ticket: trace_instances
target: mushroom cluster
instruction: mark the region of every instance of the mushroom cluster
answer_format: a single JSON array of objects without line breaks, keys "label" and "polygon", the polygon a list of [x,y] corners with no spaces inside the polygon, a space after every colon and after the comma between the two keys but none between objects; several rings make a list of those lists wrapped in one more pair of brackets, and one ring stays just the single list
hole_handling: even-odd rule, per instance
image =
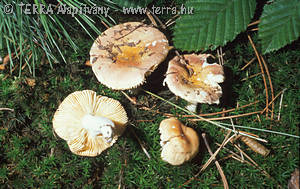
[{"label": "mushroom cluster", "polygon": [[198,153],[199,147],[199,138],[196,132],[191,128],[184,125],[178,120],[175,118],[169,118],[164,120],[160,124],[159,129],[161,142],[160,143],[162,147],[161,158],[172,165],[180,165],[187,161],[191,160]]},{"label": "mushroom cluster", "polygon": [[[157,67],[166,57],[171,48],[165,35],[157,29],[153,27],[140,22],[130,22],[114,26],[106,30],[96,39],[91,48],[90,53],[90,65],[99,82],[108,87],[115,90],[120,90],[133,89],[142,85],[145,81],[147,76],[153,72]],[[96,156],[114,144],[120,135],[124,132],[126,124],[128,120],[127,115],[124,109],[118,101],[104,96],[97,96],[95,92],[90,90],[76,91],[65,98],[55,113],[53,119],[53,127],[58,136],[67,141],[70,149],[74,154],[85,156]],[[195,111],[196,103],[218,104],[222,93],[221,88],[218,83],[224,82],[224,74],[222,66],[215,64],[208,64],[206,60],[209,54],[188,54],[182,56],[178,55],[170,61],[164,82],[174,94],[186,100],[191,103],[191,111]],[[165,161],[173,165],[180,165],[185,162],[190,160],[198,153],[199,147],[199,139],[197,133],[191,128],[184,125],[175,118],[170,118],[162,121],[159,127],[162,150],[161,153],[161,158]]]},{"label": "mushroom cluster", "polygon": [[170,48],[168,44],[168,41],[165,35],[157,29],[151,26],[138,22],[127,22],[129,23],[120,24],[112,27],[103,32],[95,41],[92,46],[90,52],[90,64],[92,65],[92,69],[96,76],[99,82],[112,89],[119,90],[123,90],[135,88],[143,84],[147,76],[157,68],[157,67],[166,57]]},{"label": "mushroom cluster", "polygon": [[59,106],[53,117],[53,128],[58,136],[67,141],[70,149],[75,154],[83,156],[96,156],[106,149],[112,146],[125,129],[126,124],[128,119],[125,111],[121,104],[116,100],[103,96],[97,96],[95,92],[90,90],[83,90],[74,92],[67,96]]}]

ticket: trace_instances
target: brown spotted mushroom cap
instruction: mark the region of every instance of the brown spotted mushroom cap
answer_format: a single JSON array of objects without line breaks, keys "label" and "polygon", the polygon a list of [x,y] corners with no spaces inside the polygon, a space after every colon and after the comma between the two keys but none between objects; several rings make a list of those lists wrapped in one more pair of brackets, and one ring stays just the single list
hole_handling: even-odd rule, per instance
[{"label": "brown spotted mushroom cap", "polygon": [[158,65],[164,60],[167,55],[170,48],[168,44],[168,41],[164,34],[157,29],[151,26],[138,22],[129,22],[123,24],[117,25],[106,30],[96,39],[90,50],[90,62],[92,66],[92,69],[96,76],[98,81],[110,88],[118,90],[132,89],[137,87],[145,82],[145,77],[155,70]]},{"label": "brown spotted mushroom cap", "polygon": [[206,62],[206,58],[211,55],[205,54],[198,54],[200,55],[193,54],[189,54],[182,57],[177,56],[172,59],[169,63],[168,69],[166,75],[165,81],[163,81],[167,83],[169,89],[176,95],[192,103],[199,103],[218,104],[220,98],[222,94],[222,90],[218,83],[224,82],[224,76],[223,67],[220,65],[215,63],[213,64],[209,64]]},{"label": "brown spotted mushroom cap", "polygon": [[162,150],[161,154],[161,158],[172,165],[178,165],[182,164],[187,161],[191,160],[198,153],[199,147],[199,138],[196,132],[191,128],[184,125],[178,120],[175,118],[170,118],[163,120],[160,124],[159,130],[161,135],[160,137],[161,141]]},{"label": "brown spotted mushroom cap", "polygon": [[[70,149],[75,154],[83,156],[95,156],[100,154],[101,152],[110,147],[115,143],[117,139],[123,132],[128,119],[125,111],[121,104],[116,100],[103,96],[97,96],[95,92],[90,90],[83,90],[74,92],[67,96],[59,106],[53,117],[53,128],[58,136],[67,141]],[[107,138],[103,137],[107,135]]]}]

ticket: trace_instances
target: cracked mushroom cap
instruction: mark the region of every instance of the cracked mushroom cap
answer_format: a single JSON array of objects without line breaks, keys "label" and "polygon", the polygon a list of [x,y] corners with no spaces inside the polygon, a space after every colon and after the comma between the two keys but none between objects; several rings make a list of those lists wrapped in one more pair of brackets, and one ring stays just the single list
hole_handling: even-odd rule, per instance
[{"label": "cracked mushroom cap", "polygon": [[219,104],[219,99],[222,95],[222,89],[218,83],[222,83],[224,80],[224,76],[223,67],[220,65],[215,63],[213,64],[208,64],[206,61],[207,57],[211,55],[207,54],[198,54],[200,55],[193,54],[189,54],[182,57],[176,56],[170,61],[164,82],[166,82],[171,92],[180,97],[192,103],[198,103]]},{"label": "cracked mushroom cap", "polygon": [[90,50],[90,62],[92,66],[92,69],[98,80],[101,83],[112,89],[121,90],[136,88],[145,82],[146,76],[153,72],[156,68],[166,57],[170,48],[168,44],[168,41],[164,34],[157,29],[151,26],[138,22],[129,22],[123,24],[117,25],[106,30],[96,39]]},{"label": "cracked mushroom cap", "polygon": [[106,149],[112,146],[123,132],[128,119],[125,111],[121,104],[116,100],[103,96],[97,96],[95,92],[90,90],[83,90],[74,92],[67,96],[59,106],[53,117],[53,128],[58,136],[67,141],[70,149],[75,154],[83,156],[96,156]]},{"label": "cracked mushroom cap", "polygon": [[187,161],[191,160],[198,153],[199,147],[199,138],[196,132],[191,128],[184,125],[178,120],[175,118],[170,118],[163,120],[160,124],[159,130],[161,135],[160,137],[161,141],[162,150],[161,154],[161,158],[172,165],[180,165]]}]

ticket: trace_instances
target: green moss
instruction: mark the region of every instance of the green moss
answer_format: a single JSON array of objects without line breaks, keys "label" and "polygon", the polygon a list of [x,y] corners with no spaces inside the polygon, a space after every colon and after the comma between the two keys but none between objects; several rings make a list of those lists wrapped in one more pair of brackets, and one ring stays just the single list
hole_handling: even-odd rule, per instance
[{"label": "green moss", "polygon": [[[195,128],[199,135],[203,132],[207,133],[213,152],[219,147],[214,142],[222,143],[226,132],[206,122],[193,122],[184,117],[184,112],[143,92],[137,97],[138,105],[133,105],[118,91],[113,91],[99,83],[90,68],[84,65],[85,61],[89,59],[89,50],[92,42],[89,38],[77,37],[76,43],[80,45],[79,51],[75,53],[67,47],[64,52],[67,56],[67,63],[53,64],[53,70],[46,62],[36,69],[36,85],[32,87],[26,84],[26,78],[32,74],[25,70],[21,78],[10,76],[6,80],[2,80],[8,73],[7,69],[0,74],[0,107],[11,108],[15,111],[0,111],[0,185],[13,188],[117,188],[120,183],[127,188],[176,188],[182,185],[200,170],[200,166],[204,164],[210,157],[201,140],[201,147],[199,155],[192,161],[180,166],[172,166],[161,160],[160,155],[160,137],[158,129],[160,123],[166,116],[155,111],[172,114],[189,126]],[[111,148],[94,158],[77,156],[71,153],[65,141],[54,135],[52,128],[52,121],[53,115],[61,101],[72,92],[86,89],[94,90],[99,94],[119,100],[125,108],[129,116],[130,122],[125,132]],[[261,167],[270,174],[272,178],[267,178],[259,169],[232,159],[228,159],[220,161],[222,167],[230,186],[237,188],[277,188],[279,183],[285,189],[290,175],[299,164],[299,139],[261,132],[249,131],[266,139],[269,143],[263,144],[271,150],[271,155],[263,157],[255,153],[241,142],[241,148]],[[276,131],[299,135],[299,82],[299,49],[289,46],[277,52],[269,54],[265,57],[272,79],[275,95],[286,88],[283,99],[280,120],[276,121],[279,110],[279,98],[275,101],[274,120],[267,119],[264,114],[260,116],[260,122],[255,115],[233,119],[235,124],[258,128],[271,129]],[[254,52],[248,42],[237,39],[223,49],[225,53],[226,81],[223,85],[224,94],[220,105],[213,105],[201,104],[199,109],[201,113],[217,112],[236,107],[236,104],[243,105],[259,100],[257,104],[232,112],[226,115],[235,115],[247,112],[260,111],[265,107],[265,93],[262,77],[258,76],[244,80],[243,79],[260,72],[258,61],[254,62],[244,70],[240,70],[245,64],[244,60],[250,61],[254,56]],[[183,188],[224,188],[220,176],[213,162],[204,172]],[[161,86],[148,87],[167,100],[183,107],[187,102],[179,98],[175,98],[173,94]],[[151,159],[147,158],[136,138],[133,130],[140,139],[150,155]],[[230,155],[223,149],[218,155],[219,160]],[[228,143],[227,148],[234,150],[233,146]],[[163,1],[158,1],[156,5],[163,5]],[[143,107],[151,108],[153,111],[147,110]],[[254,42],[257,43],[255,36],[253,36]],[[80,37],[80,32],[75,35]],[[226,120],[222,122],[231,123]]]}]

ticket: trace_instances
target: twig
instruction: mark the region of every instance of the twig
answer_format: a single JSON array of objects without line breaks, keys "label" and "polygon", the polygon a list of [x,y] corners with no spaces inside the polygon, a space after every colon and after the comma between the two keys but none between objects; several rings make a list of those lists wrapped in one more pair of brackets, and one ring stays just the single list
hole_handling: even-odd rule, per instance
[{"label": "twig", "polygon": [[[256,111],[254,112],[246,113],[242,114],[229,116],[223,117],[210,118],[206,118],[206,119],[211,121],[216,120],[221,120],[234,118],[247,116],[255,114],[258,114],[262,112],[260,111]],[[187,119],[190,121],[203,121],[203,119]]]},{"label": "twig", "polygon": [[14,109],[8,108],[0,108],[0,111],[10,111],[14,112]]},{"label": "twig", "polygon": [[281,95],[279,107],[278,118],[277,120],[279,121],[280,120],[280,116],[282,104],[284,91],[283,91]]},{"label": "twig", "polygon": [[[218,161],[215,158],[215,163],[218,170],[222,179],[223,183],[224,189],[228,189],[229,188],[227,180],[225,175]],[[207,148],[210,155],[212,156],[213,154],[208,143],[206,138],[206,134],[204,133],[203,132],[202,137],[205,143],[206,147]]]},{"label": "twig", "polygon": [[149,18],[152,24],[156,27],[158,27],[158,26],[155,20],[148,9],[147,8],[146,13],[147,17]]},{"label": "twig", "polygon": [[249,156],[235,144],[234,145],[235,149],[236,148],[243,153],[244,156],[252,163],[257,167],[255,168],[257,168],[261,171],[262,171],[265,176],[270,179],[271,179],[277,183],[280,189],[281,187],[282,189],[282,186],[278,184],[277,180],[276,181],[273,177],[272,178],[268,172],[267,172],[262,168],[253,160],[251,160],[253,159],[249,157],[251,156]]},{"label": "twig", "polygon": [[241,79],[241,81],[244,81],[257,76],[262,74],[262,72],[255,74],[250,76],[246,78]]},{"label": "twig", "polygon": [[262,76],[265,88],[266,98],[266,109],[267,107],[266,111],[267,109],[266,114],[266,118],[268,115],[268,101],[269,103],[268,94],[268,90],[266,80],[264,73],[264,68],[263,70],[262,62],[261,62],[259,54],[250,36],[248,35],[247,35],[252,47],[254,50],[259,63],[260,68],[262,73]]},{"label": "twig", "polygon": [[[239,107],[226,110],[220,112],[216,112],[203,114],[197,114],[200,116],[211,116],[221,114],[230,112],[238,110],[243,108],[248,107],[252,105],[256,104],[260,101],[258,99],[257,101],[244,105]],[[182,115],[182,117],[196,117],[193,115]]]},{"label": "twig", "polygon": [[159,23],[163,29],[166,29],[165,23],[164,25],[163,23],[152,11],[147,8],[147,12],[148,10],[152,15]]},{"label": "twig", "polygon": [[224,61],[223,56],[224,55],[222,51],[222,47],[219,47],[221,48],[217,49],[217,54],[219,62],[220,65],[224,65]]},{"label": "twig", "polygon": [[242,152],[245,157],[258,168],[262,171],[265,175],[266,176],[269,178],[271,178],[271,176],[263,169],[253,160],[251,160],[253,159],[249,156],[241,149],[235,144],[233,144],[235,148],[236,148],[241,152]]},{"label": "twig", "polygon": [[148,159],[152,159],[151,158],[149,154],[145,148],[141,141],[132,128],[130,128],[130,130],[134,135],[138,141],[143,151],[146,155],[148,158]]},{"label": "twig", "polygon": [[102,19],[101,22],[107,29],[110,28]]},{"label": "twig", "polygon": [[119,189],[121,189],[123,178],[123,171],[124,173],[123,169],[123,165],[119,173],[120,177],[119,175],[118,188]]},{"label": "twig", "polygon": [[176,21],[175,20],[166,25],[166,27],[168,27],[175,23]]},{"label": "twig", "polygon": [[120,92],[133,104],[135,105],[138,103],[130,97],[123,91]]},{"label": "twig", "polygon": [[260,20],[256,20],[258,21],[255,21],[249,24],[248,27],[255,25],[260,23]]},{"label": "twig", "polygon": [[216,151],[202,167],[201,165],[201,168],[196,175],[195,175],[187,181],[180,186],[178,187],[180,188],[189,183],[193,180],[200,175],[200,173],[206,169],[210,164],[222,148],[234,137],[236,137],[236,134],[233,134],[230,138],[229,136],[231,132],[232,131],[228,131],[227,135],[226,136],[221,145]]},{"label": "twig", "polygon": [[[272,101],[274,98],[274,92],[272,83],[270,74],[266,63],[263,57],[264,56],[260,56],[266,71],[268,77],[269,85],[270,86]],[[274,116],[274,103],[272,103],[272,107],[271,118],[272,120]]]},{"label": "twig", "polygon": [[[232,130],[232,129],[225,126],[223,126],[227,124],[223,123],[220,123],[209,120],[196,114],[181,107],[173,103],[168,101],[161,97],[153,93],[146,90],[143,90],[144,92],[153,96],[173,106],[189,114],[193,115],[202,120],[212,124],[220,128],[222,128],[229,131],[233,131],[234,133],[238,134],[238,133]],[[263,139],[254,137],[247,134],[241,133],[240,134],[246,136],[247,136],[251,138],[255,138],[257,140],[262,141],[266,141]],[[290,136],[293,136],[289,134],[287,134]]]},{"label": "twig", "polygon": [[119,40],[127,36],[139,28],[143,26],[144,26],[143,22],[142,24],[138,25],[133,29],[131,30],[127,33],[115,39],[115,40]]},{"label": "twig", "polygon": [[[268,106],[270,106],[275,100],[276,99],[283,93],[284,93],[285,89],[286,90],[288,89],[286,88],[284,89],[275,96],[272,101],[269,102]],[[266,112],[267,106],[265,109],[261,111],[261,114],[265,113],[264,112],[265,110]]]},{"label": "twig", "polygon": [[165,25],[167,25],[172,22],[176,22],[174,20],[181,15],[178,14],[178,13],[175,15],[166,22]]},{"label": "twig", "polygon": [[[241,156],[225,147],[223,147],[224,150],[230,153],[231,153],[233,159],[235,159],[241,162],[241,163],[245,163],[245,162],[254,167],[256,166],[254,165],[250,162],[242,158]],[[217,143],[216,144],[217,146],[221,146],[221,144]]]},{"label": "twig", "polygon": [[241,70],[243,70],[255,61],[256,57],[253,57],[246,65],[241,68]]}]

